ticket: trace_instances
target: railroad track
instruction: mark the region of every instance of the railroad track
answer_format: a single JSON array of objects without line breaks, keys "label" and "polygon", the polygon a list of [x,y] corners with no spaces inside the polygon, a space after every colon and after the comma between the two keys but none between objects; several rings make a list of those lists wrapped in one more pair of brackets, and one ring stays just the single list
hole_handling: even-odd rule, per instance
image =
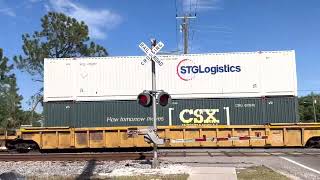
[{"label": "railroad track", "polygon": [[296,148],[287,148],[279,149],[281,148],[267,149],[263,149],[259,148],[255,149],[250,149],[246,148],[248,149],[194,149],[196,150],[188,149],[164,149],[160,150],[160,156],[163,157],[176,157],[201,156],[205,156],[214,157],[218,156],[233,157],[247,157],[268,156],[309,156],[320,157],[320,149],[316,149]]},{"label": "railroad track", "polygon": [[294,152],[208,152],[190,152],[184,151],[186,152],[162,152],[158,155],[161,157],[183,157],[202,156],[215,157],[219,156],[232,157],[250,157],[269,156],[309,156],[320,157],[320,152],[318,153],[314,153]]},{"label": "railroad track", "polygon": [[[108,161],[112,160],[116,161],[127,160],[151,160],[153,156],[152,152],[120,152],[88,153],[27,153],[23,154],[4,152],[0,152],[0,161],[86,161],[91,160],[104,161]],[[208,158],[213,157],[223,156],[228,157],[248,157],[271,156],[307,156],[320,157],[320,150],[312,150],[304,149],[292,150],[288,149],[268,150],[256,149],[258,150],[242,150],[232,149],[218,150],[220,149],[212,150],[182,150],[184,149],[176,150],[159,150],[159,157],[182,157],[207,156]]]},{"label": "railroad track", "polygon": [[36,153],[15,154],[9,153],[0,153],[0,161],[85,161],[89,160],[106,161],[115,160],[113,161],[130,160],[138,160],[151,159],[153,155],[151,154],[153,153],[50,153],[46,154]]}]

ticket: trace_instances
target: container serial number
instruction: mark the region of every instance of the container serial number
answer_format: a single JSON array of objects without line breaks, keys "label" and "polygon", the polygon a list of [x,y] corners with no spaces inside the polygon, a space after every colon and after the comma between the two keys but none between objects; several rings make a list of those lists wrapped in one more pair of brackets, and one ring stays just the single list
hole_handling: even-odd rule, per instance
[{"label": "container serial number", "polygon": [[238,108],[252,108],[257,106],[254,104],[235,104],[235,107]]}]

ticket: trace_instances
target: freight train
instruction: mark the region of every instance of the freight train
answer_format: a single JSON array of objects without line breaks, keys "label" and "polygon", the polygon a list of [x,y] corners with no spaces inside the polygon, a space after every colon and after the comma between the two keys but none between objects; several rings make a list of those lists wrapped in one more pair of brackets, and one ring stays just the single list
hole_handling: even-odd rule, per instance
[{"label": "freight train", "polygon": [[[316,124],[300,124],[298,114],[296,64],[294,51],[261,51],[253,52],[219,53],[176,55],[162,55],[158,58],[164,63],[156,69],[157,89],[166,91],[172,96],[172,102],[165,107],[159,106],[157,110],[158,135],[167,142],[162,147],[234,147],[259,147],[308,146],[318,144],[320,137],[320,126]],[[136,100],[138,95],[145,90],[151,90],[151,62],[142,62],[143,56],[125,57],[70,58],[60,59],[44,59],[44,128],[22,128],[10,136],[6,134],[0,136],[6,143],[8,148],[25,149],[39,148],[44,149],[50,149],[148,147],[143,136],[131,136],[132,128],[138,131],[152,125],[152,107],[144,107],[139,105]]]},{"label": "freight train", "polygon": [[[159,57],[164,64],[156,69],[157,89],[167,91],[172,96],[172,103],[165,107],[158,106],[158,123],[163,126],[180,125],[216,125],[253,125],[271,123],[294,123],[298,122],[297,86],[295,56],[294,51],[283,51],[275,52],[266,52],[219,53],[209,54],[168,55]],[[152,107],[141,107],[136,100],[138,95],[145,90],[150,90],[152,84],[150,62],[144,65],[140,63],[144,57],[134,56],[128,57],[78,58],[56,59],[46,59],[44,63],[44,104],[45,126],[50,127],[62,126],[79,127],[104,127],[127,126],[147,126],[152,125]],[[208,121],[203,120],[209,117]]]}]

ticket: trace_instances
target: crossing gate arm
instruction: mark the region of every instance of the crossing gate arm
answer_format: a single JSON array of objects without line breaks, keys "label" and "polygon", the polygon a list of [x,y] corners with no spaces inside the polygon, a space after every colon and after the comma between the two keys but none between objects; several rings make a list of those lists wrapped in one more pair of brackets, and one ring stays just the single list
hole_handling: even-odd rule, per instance
[{"label": "crossing gate arm", "polygon": [[140,129],[132,130],[128,129],[127,133],[129,137],[133,137],[139,135],[144,135],[144,140],[148,143],[153,143],[159,145],[163,145],[164,143],[164,139],[159,138],[159,137],[156,131],[157,131],[156,129],[149,127],[151,128],[145,129]]},{"label": "crossing gate arm", "polygon": [[148,143],[154,143],[158,145],[162,145],[165,143],[185,143],[204,142],[213,142],[228,141],[232,141],[251,140],[265,140],[269,137],[267,136],[261,136],[259,132],[256,136],[231,136],[230,133],[228,137],[207,137],[204,134],[202,138],[186,139],[160,139],[155,128],[149,128],[147,129],[142,129],[128,130],[127,133],[129,137],[135,136],[138,135],[144,135],[144,140]]}]

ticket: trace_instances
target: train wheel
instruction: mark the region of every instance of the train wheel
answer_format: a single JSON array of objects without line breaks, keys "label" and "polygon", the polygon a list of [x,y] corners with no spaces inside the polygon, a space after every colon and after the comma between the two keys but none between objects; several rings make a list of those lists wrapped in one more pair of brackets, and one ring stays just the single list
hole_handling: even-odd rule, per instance
[{"label": "train wheel", "polygon": [[27,141],[19,139],[13,141],[11,141],[6,144],[7,148],[11,150],[11,151],[14,150],[19,153],[27,153],[31,151],[31,150],[35,151],[39,151],[39,147],[38,144],[33,141]]},{"label": "train wheel", "polygon": [[306,147],[311,148],[320,148],[320,137],[313,137],[309,139],[306,144]]}]

